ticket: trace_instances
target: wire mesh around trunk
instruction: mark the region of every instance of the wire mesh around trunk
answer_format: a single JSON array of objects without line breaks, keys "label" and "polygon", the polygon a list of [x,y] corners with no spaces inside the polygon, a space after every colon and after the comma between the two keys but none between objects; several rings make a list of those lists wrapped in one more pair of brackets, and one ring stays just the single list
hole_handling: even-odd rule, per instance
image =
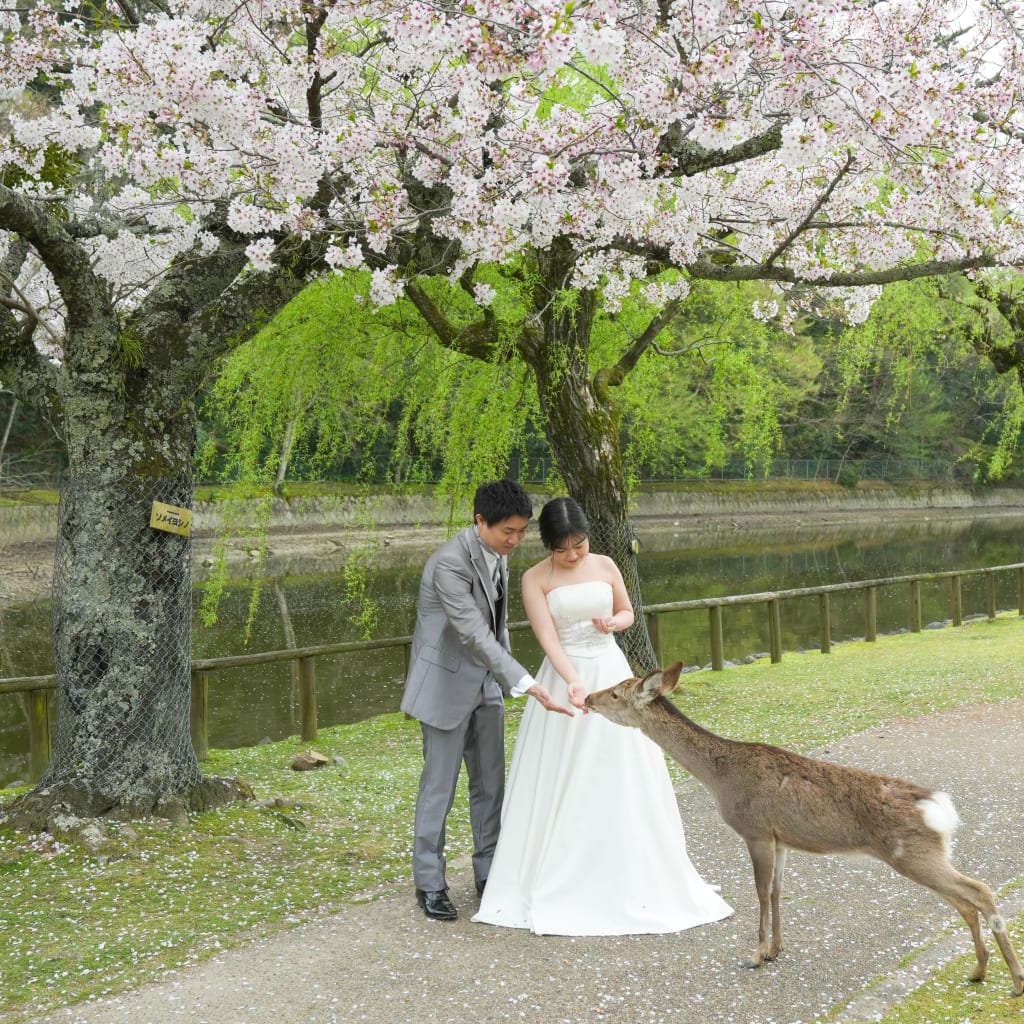
[{"label": "wire mesh around trunk", "polygon": [[62,489],[53,585],[54,660],[58,683],[56,732],[52,760],[40,787],[66,782],[115,803],[143,801],[148,795],[183,791],[200,780],[201,774],[191,743],[188,720],[192,637],[191,538],[151,527],[152,502],[190,509],[193,495],[192,480],[98,477],[69,479]]}]

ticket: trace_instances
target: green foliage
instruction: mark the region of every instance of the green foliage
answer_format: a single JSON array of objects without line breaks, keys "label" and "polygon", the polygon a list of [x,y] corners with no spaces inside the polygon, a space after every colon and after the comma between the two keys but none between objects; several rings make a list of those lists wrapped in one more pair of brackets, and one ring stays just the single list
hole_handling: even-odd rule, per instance
[{"label": "green foliage", "polygon": [[[58,190],[67,188],[81,168],[81,164],[72,153],[58,144],[50,143],[44,150],[41,170],[36,175],[31,175],[20,166],[13,163],[0,163],[0,184],[16,190],[30,180],[38,180],[46,183]],[[38,150],[26,154],[27,159],[31,160],[38,156]]]},{"label": "green foliage", "polygon": [[[439,493],[447,497],[451,522],[465,519],[469,499],[478,482],[505,475],[512,452],[530,436],[530,417],[537,405],[526,366],[515,358],[515,340],[525,311],[517,286],[496,273],[484,274],[478,279],[495,287],[497,295],[492,308],[501,326],[499,342],[487,361],[463,356],[432,341],[423,345],[416,355],[414,384],[402,397],[402,411],[392,463],[395,473],[401,465],[418,480],[433,467]],[[480,310],[462,291],[434,281],[427,288],[456,328],[466,327],[480,318]]]},{"label": "green foliage", "polygon": [[[358,628],[360,639],[369,640],[376,634],[378,622],[378,606],[368,595],[373,569],[373,556],[378,543],[375,539],[354,548],[342,566],[343,598],[345,606],[351,610],[350,619]],[[366,485],[360,488],[363,500],[355,505],[357,511],[353,526],[367,528],[367,536],[373,538],[372,526],[379,520],[379,496],[376,500]]]},{"label": "green foliage", "polygon": [[[753,318],[753,304],[778,298],[763,282],[737,286],[692,281],[691,293],[657,340],[661,354],[649,349],[611,393],[629,479],[698,477],[739,458],[766,469],[773,457],[852,459],[881,456],[985,464],[989,477],[1011,475],[1016,469],[1022,415],[1018,396],[974,350],[979,321],[975,311],[945,300],[934,282],[912,282],[886,288],[864,325],[847,326],[832,318],[831,297],[810,297],[808,314],[784,329],[780,321]],[[497,341],[475,359],[442,346],[408,302],[375,311],[362,299],[368,280],[360,274],[312,285],[255,339],[231,356],[205,407],[202,474],[274,484],[279,476],[397,483],[406,485],[439,480],[453,519],[460,519],[478,480],[506,473],[511,454],[546,449],[535,387],[519,351],[540,280],[538,267],[525,257],[515,267],[479,267],[474,281],[493,287]],[[598,311],[589,337],[546,340],[545,372],[552,388],[615,366],[658,311],[636,287],[619,312]],[[456,333],[469,338],[483,323],[483,312],[462,289],[439,278],[420,282]],[[579,293],[564,289],[552,297],[550,311],[571,332],[582,312]]]},{"label": "green foliage", "polygon": [[[824,367],[817,395],[811,397],[801,413],[805,421],[815,422],[820,456],[866,457],[881,454],[903,459],[933,460],[954,467],[958,461],[970,461],[994,477],[1008,470],[1020,433],[1020,422],[1014,423],[1013,410],[1019,402],[1012,380],[1000,380],[975,347],[981,322],[977,312],[958,298],[967,287],[961,279],[903,282],[886,287],[863,324],[851,326],[819,320],[816,336]],[[1003,462],[989,446],[994,438],[1006,457]],[[812,437],[810,430],[795,436]]]},{"label": "green foliage", "polygon": [[[529,414],[536,407],[525,368],[513,358],[516,333],[525,309],[516,288],[493,272],[480,277],[498,288],[494,308],[502,327],[502,338],[490,362],[470,358],[441,347],[408,302],[375,311],[365,300],[366,275],[350,275],[321,282],[305,290],[266,329],[228,358],[204,409],[212,432],[203,445],[200,474],[273,482],[284,465],[295,475],[331,476],[343,460],[354,467],[356,479],[373,480],[379,475],[384,451],[389,479],[405,483],[439,480],[441,493],[449,495],[453,517],[459,515],[478,481],[505,473],[511,451],[526,437]],[[456,328],[467,327],[480,318],[480,309],[460,290],[432,280],[425,285]]]},{"label": "green foliage", "polygon": [[[261,495],[236,495],[235,500],[221,503],[222,525],[213,545],[211,570],[203,586],[198,611],[199,620],[208,627],[216,623],[220,602],[229,592],[228,585],[231,577],[227,560],[229,539],[247,549],[257,566],[264,560],[267,550],[267,535],[272,509],[272,496],[265,492]],[[260,602],[264,579],[258,572],[249,593],[247,618],[243,634],[243,642],[248,643]]]},{"label": "green foliage", "polygon": [[[629,375],[617,396],[622,405],[626,460],[635,474],[641,466],[654,475],[674,477],[699,476],[737,456],[764,464],[782,448],[782,420],[796,409],[813,388],[820,366],[809,339],[800,333],[788,335],[777,325],[752,318],[751,307],[764,291],[761,285],[734,286],[695,282],[681,310],[658,340],[661,354],[648,353]],[[637,294],[616,318],[599,318],[595,327],[594,358],[614,359],[625,338],[640,334],[656,311]]]},{"label": "green foliage", "polygon": [[143,345],[136,331],[128,328],[123,328],[118,332],[117,341],[118,353],[122,362],[130,368],[137,368],[142,365],[143,353]]},{"label": "green foliage", "polygon": [[387,405],[403,381],[402,338],[382,329],[382,318],[359,299],[367,283],[363,275],[329,278],[304,290],[270,324],[226,359],[205,404],[205,413],[220,429],[205,441],[200,457],[200,473],[228,478],[275,482],[280,470],[293,460],[305,463],[308,473],[323,473],[341,453],[364,458],[386,431]]},{"label": "green foliage", "polygon": [[1008,475],[1019,460],[1021,440],[1024,435],[1024,390],[1014,387],[1007,390],[1006,401],[1001,410],[1002,423],[993,449],[987,463],[986,468],[988,477],[996,481]]}]

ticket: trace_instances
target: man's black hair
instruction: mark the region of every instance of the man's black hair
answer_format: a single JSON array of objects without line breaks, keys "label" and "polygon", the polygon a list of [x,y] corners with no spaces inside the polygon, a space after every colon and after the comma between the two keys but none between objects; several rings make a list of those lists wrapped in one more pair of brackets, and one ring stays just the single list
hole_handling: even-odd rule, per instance
[{"label": "man's black hair", "polygon": [[479,514],[489,526],[517,516],[529,519],[532,515],[532,502],[526,491],[515,481],[504,479],[479,485],[474,500],[474,517]]}]

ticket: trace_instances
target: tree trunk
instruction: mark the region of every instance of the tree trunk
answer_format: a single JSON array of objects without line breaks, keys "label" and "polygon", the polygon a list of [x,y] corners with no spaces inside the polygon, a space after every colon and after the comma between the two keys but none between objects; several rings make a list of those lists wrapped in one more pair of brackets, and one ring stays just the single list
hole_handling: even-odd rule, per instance
[{"label": "tree trunk", "polygon": [[275,475],[274,494],[281,494],[292,454],[298,427],[299,418],[302,414],[301,399],[295,403],[295,408],[286,425],[284,437],[282,441],[278,467]]},{"label": "tree trunk", "polygon": [[[54,582],[54,651],[57,680],[57,733],[50,765],[36,789],[2,811],[0,821],[26,829],[47,828],[62,815],[134,817],[158,812],[180,821],[187,813],[253,794],[243,782],[203,778],[190,740],[191,587],[190,538],[150,526],[153,501],[188,509],[192,502],[196,426],[193,399],[219,355],[252,336],[259,324],[293,298],[320,259],[319,243],[287,247],[286,259],[269,272],[242,274],[248,260],[238,238],[226,238],[211,252],[203,245],[177,259],[127,318],[115,309],[110,286],[92,272],[90,250],[64,231],[62,218],[45,203],[24,200],[0,185],[0,224],[23,235],[48,266],[67,308],[61,360],[45,358],[13,315],[0,319],[0,372],[19,399],[60,421],[68,457],[68,483],[61,498]],[[230,234],[214,213],[207,227]]]},{"label": "tree trunk", "polygon": [[600,394],[589,377],[589,352],[595,297],[589,292],[577,292],[577,302],[567,306],[563,289],[571,270],[571,253],[560,254],[552,249],[541,262],[541,283],[535,287],[534,307],[543,326],[543,337],[522,343],[519,350],[534,372],[545,431],[556,463],[570,495],[582,506],[591,524],[592,548],[612,558],[621,570],[636,615],[633,627],[615,636],[637,675],[658,667],[645,620],[634,534],[628,516],[629,494],[619,441],[619,410],[608,394]]},{"label": "tree trunk", "polygon": [[[148,431],[139,412],[115,424],[108,392],[95,394],[78,394],[66,422],[70,462],[68,480],[61,495],[54,579],[54,658],[57,677],[57,728],[52,759],[37,788],[14,808],[15,825],[43,828],[57,810],[74,815],[132,817],[154,813],[175,817],[249,794],[246,787],[229,780],[203,779],[189,732],[192,590],[190,537],[150,527],[153,501],[191,510],[193,495],[192,463],[196,420],[191,405]],[[150,397],[147,409],[167,408]]]}]

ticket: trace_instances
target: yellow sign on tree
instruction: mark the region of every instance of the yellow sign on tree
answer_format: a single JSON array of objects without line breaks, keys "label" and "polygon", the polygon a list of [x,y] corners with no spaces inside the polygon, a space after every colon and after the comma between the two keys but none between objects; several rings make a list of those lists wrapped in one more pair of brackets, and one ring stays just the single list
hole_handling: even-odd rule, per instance
[{"label": "yellow sign on tree", "polygon": [[192,520],[192,514],[190,510],[163,503],[158,501],[153,501],[152,508],[150,526],[155,529],[186,536],[190,535]]}]

